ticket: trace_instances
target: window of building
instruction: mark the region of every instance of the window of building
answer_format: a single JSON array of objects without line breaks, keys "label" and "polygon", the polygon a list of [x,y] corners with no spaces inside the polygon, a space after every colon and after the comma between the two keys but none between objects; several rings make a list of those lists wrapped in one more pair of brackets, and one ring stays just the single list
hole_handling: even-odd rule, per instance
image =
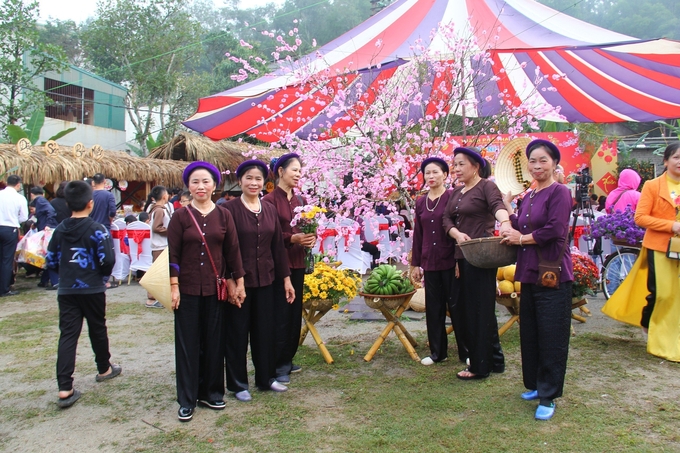
[{"label": "window of building", "polygon": [[89,125],[93,124],[94,110],[94,90],[71,84],[51,79],[45,78],[45,92],[53,101],[50,105],[46,106],[46,117]]}]

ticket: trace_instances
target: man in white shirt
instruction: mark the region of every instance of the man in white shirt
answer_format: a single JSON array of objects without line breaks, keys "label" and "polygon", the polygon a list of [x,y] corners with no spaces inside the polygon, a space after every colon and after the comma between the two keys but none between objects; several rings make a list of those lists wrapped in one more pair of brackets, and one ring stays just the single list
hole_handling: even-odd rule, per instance
[{"label": "man in white shirt", "polygon": [[18,291],[10,291],[15,253],[18,241],[19,231],[20,224],[28,219],[28,212],[27,201],[25,197],[18,193],[22,186],[20,177],[16,175],[10,175],[7,179],[7,186],[4,190],[0,191],[0,297],[12,296],[18,294]]}]

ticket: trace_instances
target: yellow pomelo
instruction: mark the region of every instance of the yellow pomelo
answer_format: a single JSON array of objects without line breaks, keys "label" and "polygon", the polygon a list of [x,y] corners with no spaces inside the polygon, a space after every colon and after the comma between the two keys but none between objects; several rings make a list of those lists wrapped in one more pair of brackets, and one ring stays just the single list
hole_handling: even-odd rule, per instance
[{"label": "yellow pomelo", "polygon": [[513,282],[507,280],[503,280],[498,282],[498,287],[500,291],[501,294],[508,294],[514,292],[514,286]]},{"label": "yellow pomelo", "polygon": [[504,279],[509,281],[514,282],[514,277],[515,273],[516,265],[512,264],[514,265],[509,265],[505,267],[504,268],[503,275]]},{"label": "yellow pomelo", "polygon": [[496,279],[500,281],[503,280],[504,280],[504,271],[505,267],[499,267],[497,271]]},{"label": "yellow pomelo", "polygon": [[514,284],[515,292],[521,292],[521,282],[515,281]]}]

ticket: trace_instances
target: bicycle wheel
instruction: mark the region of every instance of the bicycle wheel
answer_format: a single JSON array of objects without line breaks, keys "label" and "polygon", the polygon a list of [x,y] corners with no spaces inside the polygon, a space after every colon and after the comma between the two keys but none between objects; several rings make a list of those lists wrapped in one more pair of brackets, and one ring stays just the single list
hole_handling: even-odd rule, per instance
[{"label": "bicycle wheel", "polygon": [[616,252],[609,255],[604,262],[602,273],[602,287],[606,300],[612,295],[620,285],[622,281],[626,278],[639,254],[639,250],[630,248],[623,248]]}]

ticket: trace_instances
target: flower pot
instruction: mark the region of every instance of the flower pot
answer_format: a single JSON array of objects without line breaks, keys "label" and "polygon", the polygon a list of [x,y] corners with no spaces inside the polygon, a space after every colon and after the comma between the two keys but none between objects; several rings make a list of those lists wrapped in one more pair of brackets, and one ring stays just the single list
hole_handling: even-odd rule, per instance
[{"label": "flower pot", "polygon": [[359,292],[359,295],[363,296],[367,306],[374,309],[380,309],[381,306],[393,310],[397,308],[404,303],[404,301],[411,298],[415,294],[415,290],[409,293],[393,295],[376,295]]}]

